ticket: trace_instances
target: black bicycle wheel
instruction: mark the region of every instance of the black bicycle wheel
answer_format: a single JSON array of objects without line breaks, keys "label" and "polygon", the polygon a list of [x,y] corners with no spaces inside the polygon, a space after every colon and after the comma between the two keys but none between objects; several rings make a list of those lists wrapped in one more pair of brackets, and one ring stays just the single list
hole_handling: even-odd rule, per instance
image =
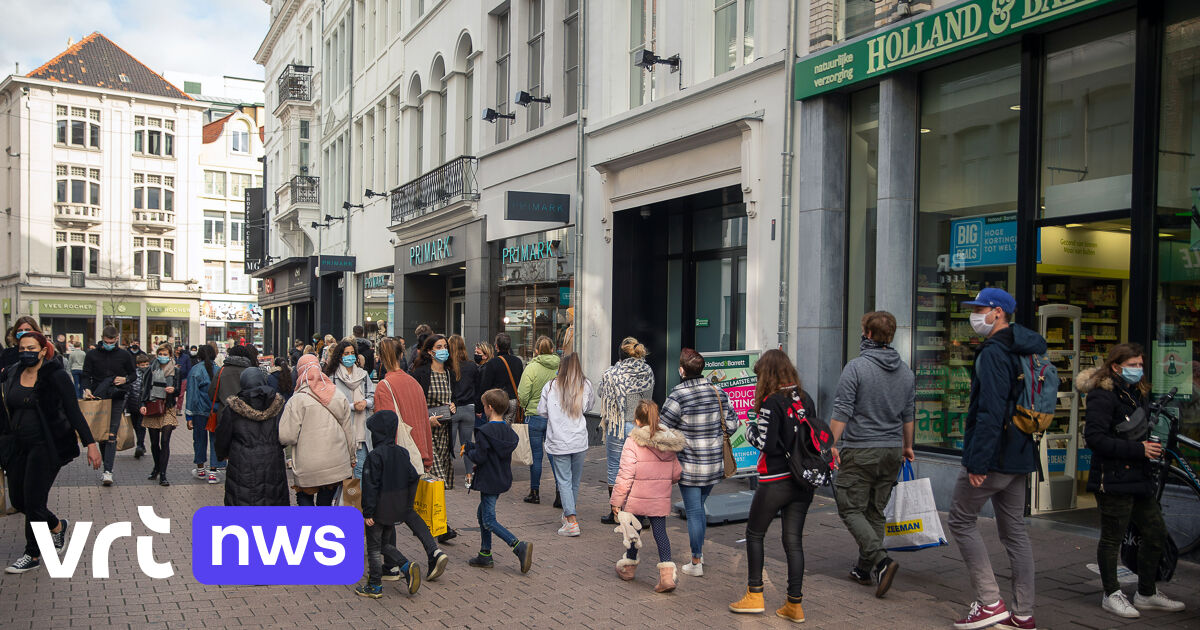
[{"label": "black bicycle wheel", "polygon": [[1160,503],[1168,532],[1176,543],[1180,554],[1186,554],[1200,546],[1200,489],[1194,485],[1190,477],[1177,467],[1170,466],[1168,480]]}]

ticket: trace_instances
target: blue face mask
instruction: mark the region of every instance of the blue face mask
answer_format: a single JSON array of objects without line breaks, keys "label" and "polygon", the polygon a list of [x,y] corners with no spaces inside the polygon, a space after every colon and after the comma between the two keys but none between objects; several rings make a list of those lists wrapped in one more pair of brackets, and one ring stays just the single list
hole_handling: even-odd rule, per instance
[{"label": "blue face mask", "polygon": [[101,348],[107,351],[110,351],[116,348],[116,343],[101,342]]},{"label": "blue face mask", "polygon": [[1143,368],[1123,367],[1122,370],[1122,376],[1127,383],[1134,384],[1139,383],[1143,378],[1144,372]]},{"label": "blue face mask", "polygon": [[157,359],[158,363],[163,365],[167,364],[170,360],[170,358],[166,356],[157,356]]},{"label": "blue face mask", "polygon": [[347,355],[342,357],[342,363],[346,368],[350,368],[354,366],[357,362],[357,357],[353,355]]},{"label": "blue face mask", "polygon": [[434,356],[437,361],[441,363],[445,363],[449,358],[449,351],[446,349],[439,349],[434,352]]}]

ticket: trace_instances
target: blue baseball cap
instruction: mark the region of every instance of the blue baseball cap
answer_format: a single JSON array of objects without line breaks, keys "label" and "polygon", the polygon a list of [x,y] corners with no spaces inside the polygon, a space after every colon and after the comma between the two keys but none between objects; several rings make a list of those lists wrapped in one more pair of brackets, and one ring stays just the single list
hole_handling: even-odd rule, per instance
[{"label": "blue baseball cap", "polygon": [[1016,304],[1015,298],[1005,290],[993,287],[989,287],[981,290],[974,300],[963,302],[962,305],[972,306],[995,307],[1000,308],[1007,313],[1011,313],[1015,312]]}]

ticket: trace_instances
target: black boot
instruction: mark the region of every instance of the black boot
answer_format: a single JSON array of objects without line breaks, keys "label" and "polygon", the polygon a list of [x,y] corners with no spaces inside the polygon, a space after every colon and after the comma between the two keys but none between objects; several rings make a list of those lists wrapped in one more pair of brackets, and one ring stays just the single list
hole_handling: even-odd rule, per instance
[{"label": "black boot", "polygon": [[531,489],[529,493],[523,500],[526,503],[536,504],[540,504],[540,491],[535,489]]},{"label": "black boot", "polygon": [[147,478],[149,480],[154,480],[158,479],[160,474],[158,470],[154,469]]},{"label": "black boot", "polygon": [[163,487],[171,486],[167,479],[165,473],[161,473],[159,480],[159,485]]},{"label": "black boot", "polygon": [[[616,523],[615,515],[610,508],[601,521],[602,524],[611,525],[615,525]],[[610,499],[613,491],[613,486],[611,484],[608,488],[608,492]]]}]

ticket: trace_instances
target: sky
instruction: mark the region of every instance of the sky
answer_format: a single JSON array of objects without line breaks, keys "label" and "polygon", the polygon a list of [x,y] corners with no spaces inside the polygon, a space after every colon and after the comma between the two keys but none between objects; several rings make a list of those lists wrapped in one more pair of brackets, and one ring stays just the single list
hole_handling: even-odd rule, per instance
[{"label": "sky", "polygon": [[269,5],[261,0],[0,0],[0,77],[14,73],[14,63],[20,63],[20,74],[26,74],[66,49],[68,38],[77,41],[97,30],[159,74],[177,72],[220,77],[224,75],[263,79],[263,68],[252,59],[265,36],[269,25]]}]

